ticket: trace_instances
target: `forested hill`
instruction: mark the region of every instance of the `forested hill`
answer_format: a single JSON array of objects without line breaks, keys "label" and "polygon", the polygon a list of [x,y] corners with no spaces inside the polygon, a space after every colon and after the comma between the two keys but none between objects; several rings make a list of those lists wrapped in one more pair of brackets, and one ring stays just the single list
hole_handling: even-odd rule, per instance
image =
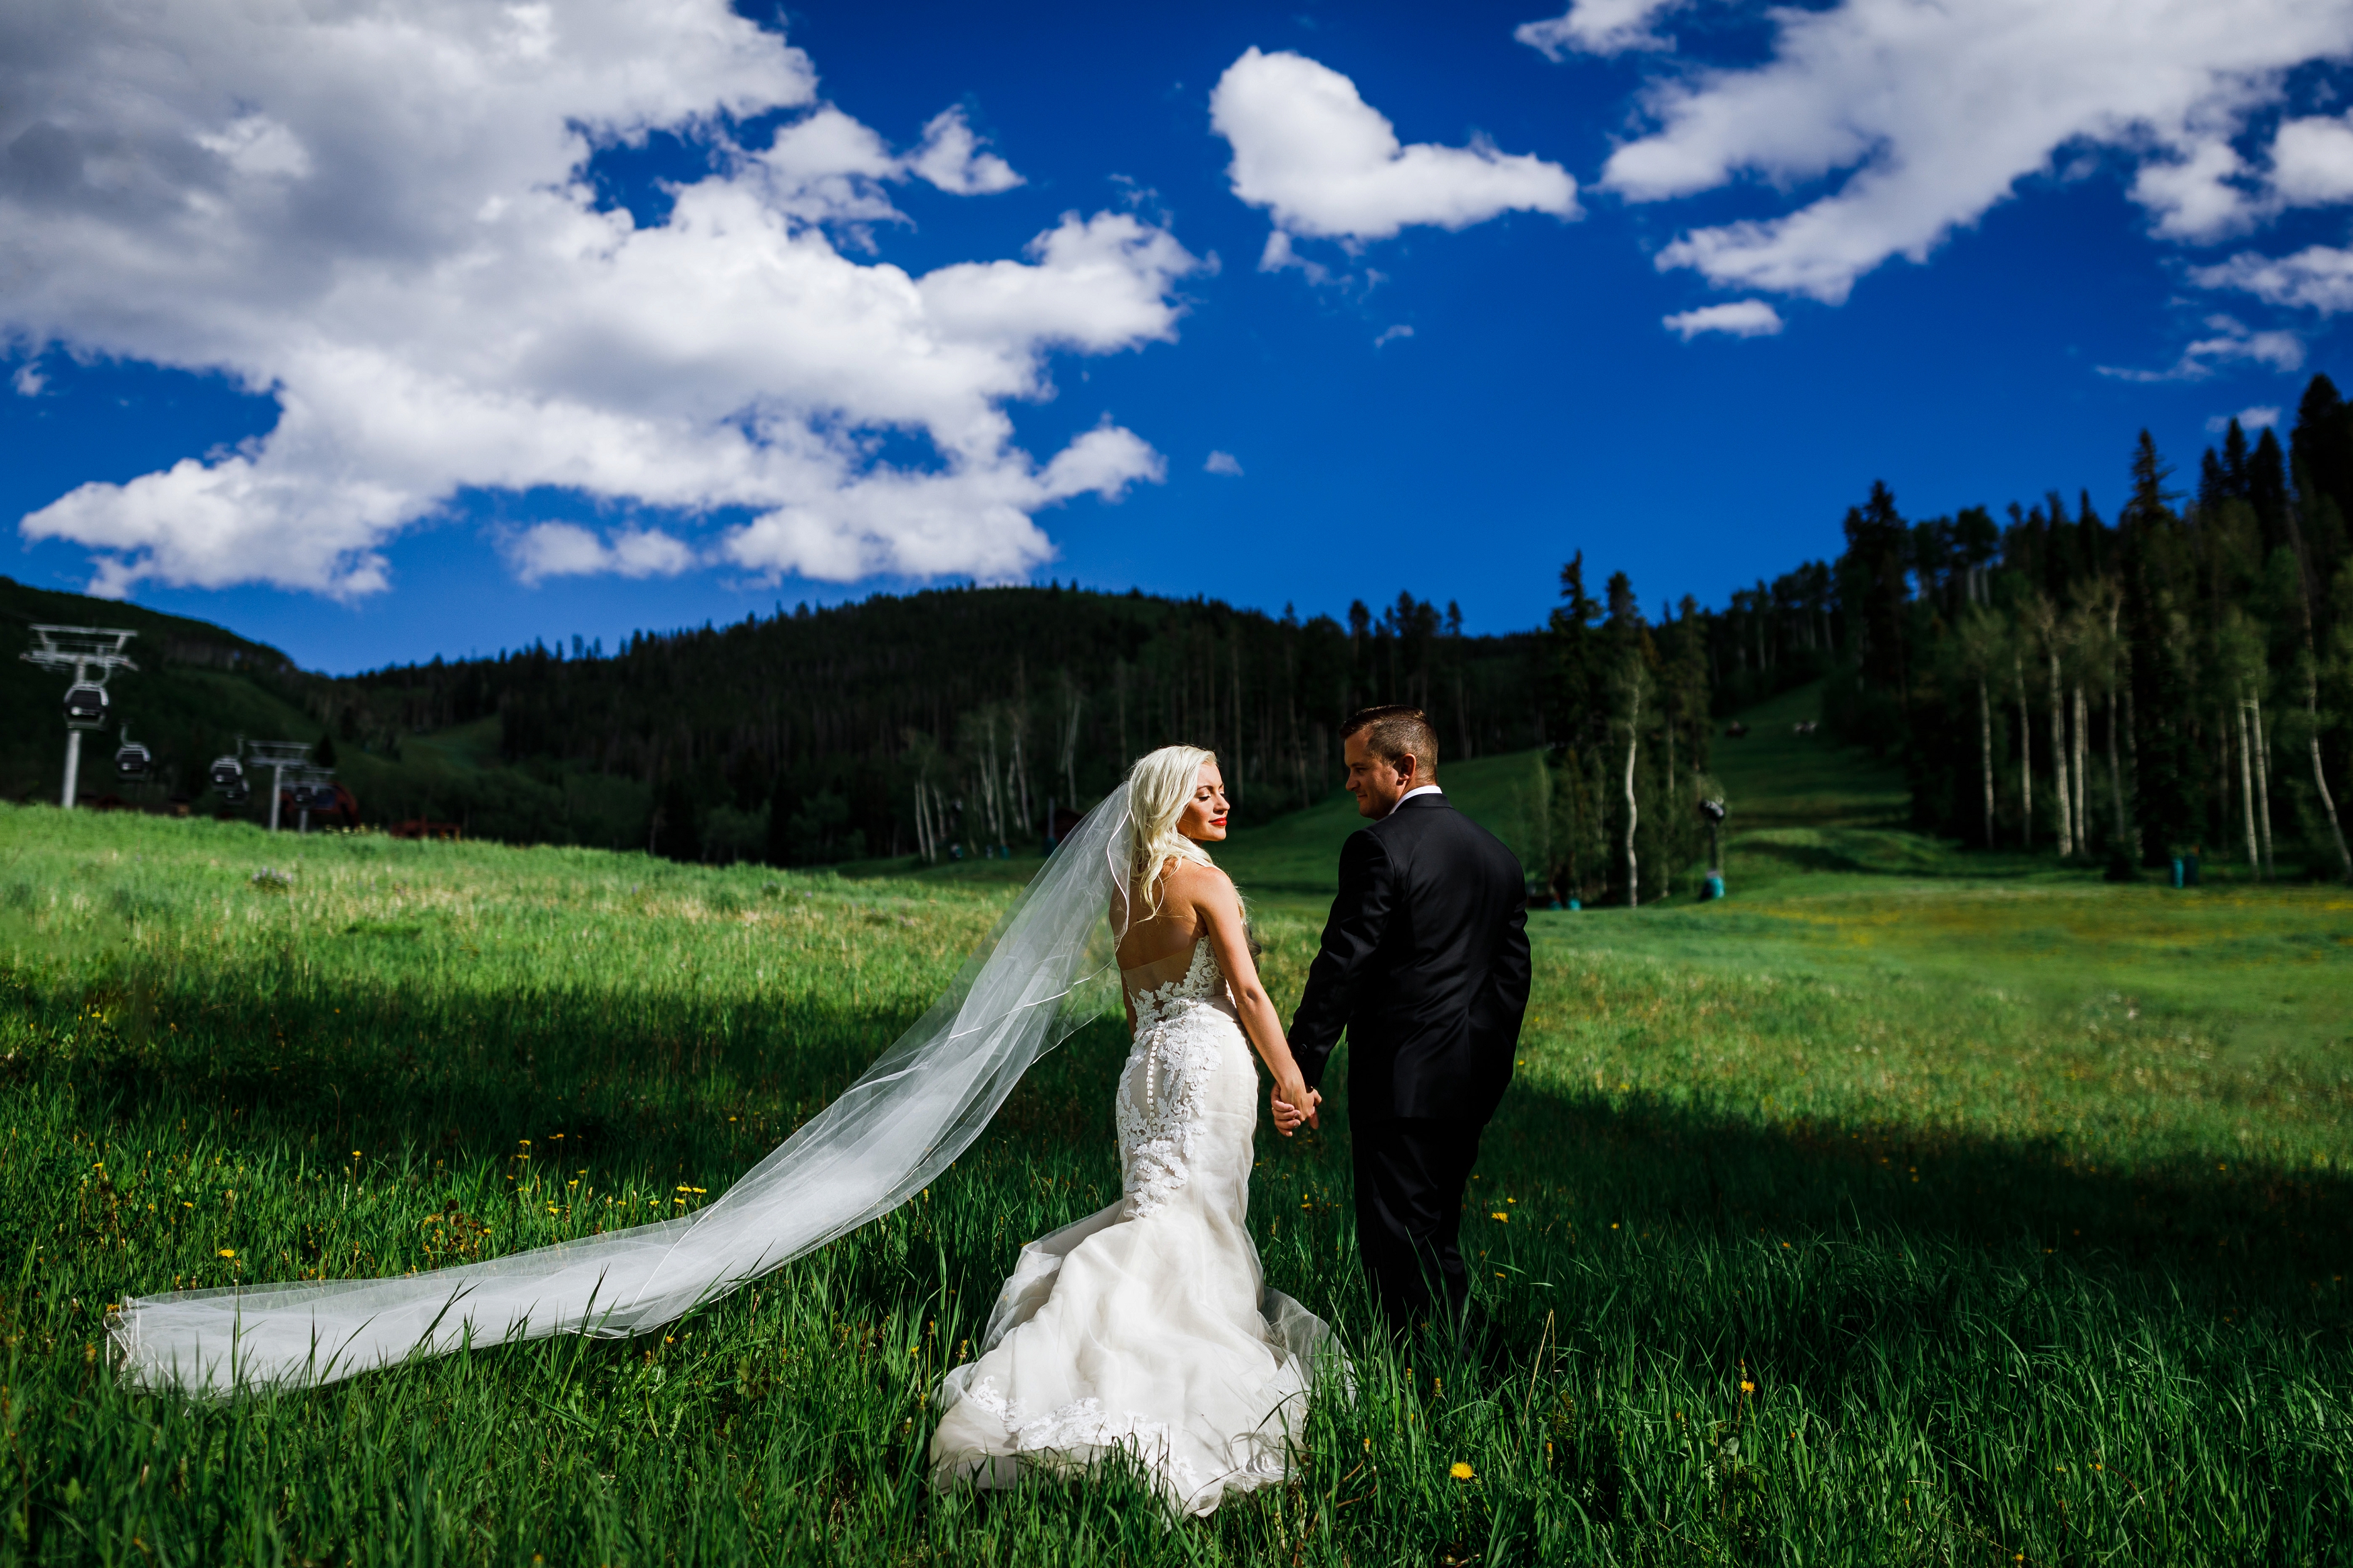
[{"label": "forested hill", "polygon": [[[1482,755],[1539,744],[1541,635],[1465,637],[1458,612],[1404,595],[1377,614],[1356,605],[1346,622],[1056,586],[943,589],[631,638],[614,651],[579,643],[330,678],[301,672],[277,653],[217,629],[111,602],[5,585],[0,602],[17,619],[132,626],[141,670],[116,678],[116,709],[157,754],[157,780],[123,795],[134,805],[224,809],[204,786],[206,764],[247,739],[310,739],[359,795],[364,820],[440,819],[475,837],[646,848],[680,858],[795,863],[1033,843],[1048,829],[1047,808],[1097,800],[1134,753],[1177,738],[1215,747],[1246,810],[1270,816],[1330,792],[1341,718],[1368,701],[1413,700],[1443,715],[1451,755]],[[14,662],[5,692],[14,722],[0,786],[20,799],[54,798],[61,749],[58,679]],[[92,800],[114,790],[111,771],[93,756],[82,785]]]},{"label": "forested hill", "polygon": [[1338,722],[1365,701],[1415,700],[1445,715],[1447,742],[1462,756],[1532,747],[1541,738],[1534,692],[1541,638],[1464,637],[1458,616],[1406,595],[1377,616],[1358,605],[1346,626],[1328,617],[1274,616],[1202,599],[1185,601],[1050,587],[942,589],[667,634],[640,634],[609,655],[595,646],[537,647],[486,660],[395,668],[334,684],[323,718],[362,744],[393,744],[399,734],[496,720],[501,753],[553,784],[565,770],[637,781],[651,803],[638,839],[681,858],[758,857],[785,862],[919,852],[954,843],[971,852],[1041,837],[1048,808],[1099,799],[1135,753],[1179,739],[1216,748],[1239,801],[1262,815],[1320,798],[1330,790]]}]

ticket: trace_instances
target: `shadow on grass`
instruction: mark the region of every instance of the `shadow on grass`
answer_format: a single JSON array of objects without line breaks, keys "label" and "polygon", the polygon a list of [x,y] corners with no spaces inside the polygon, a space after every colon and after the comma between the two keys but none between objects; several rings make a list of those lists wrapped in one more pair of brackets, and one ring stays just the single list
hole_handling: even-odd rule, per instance
[{"label": "shadow on grass", "polygon": [[[63,1045],[7,1062],[0,1095],[66,1090],[77,1122],[127,1136],[185,1123],[180,1141],[261,1152],[284,1163],[342,1163],[353,1149],[395,1168],[491,1169],[529,1139],[542,1159],[594,1170],[598,1186],[691,1179],[714,1194],[838,1094],[914,1017],[914,1010],[804,1005],[749,1014],[742,1006],[552,993],[498,1002],[426,999],[399,984],[321,996],[280,989],[273,1005],[231,1005],[216,975],[195,994],[164,986],[142,994],[145,1028],[93,1028],[78,1003]],[[1649,1098],[1564,1092],[1521,1079],[1483,1142],[1484,1194],[1508,1189],[1526,1205],[1487,1242],[1541,1252],[1607,1240],[1609,1226],[1713,1234],[1725,1241],[1847,1235],[2060,1258],[2086,1269],[2148,1274],[2201,1293],[2297,1300],[2353,1261],[2353,1183],[2337,1172],[2246,1165],[2227,1154],[2131,1169],[2102,1168],[2044,1142],[2016,1142],[1899,1125],[1771,1124]],[[1106,1202],[1117,1181],[1110,1103],[1127,1043],[1116,1019],[1090,1026],[1033,1068],[967,1162],[1074,1161]],[[1283,1145],[1261,1126],[1262,1216],[1312,1183],[1335,1217],[1345,1215],[1347,1162],[1344,1089],[1320,1136]],[[1006,1239],[980,1263],[1001,1268],[1024,1236]]]},{"label": "shadow on grass", "polygon": [[1714,1230],[1728,1237],[1845,1233],[1899,1237],[1968,1247],[2049,1252],[2089,1268],[2152,1271],[2229,1291],[2287,1283],[2299,1295],[2353,1263],[2353,1183],[2338,1171],[2288,1171],[2212,1157],[2116,1169],[2073,1157],[2052,1142],[2021,1142],[1901,1125],[1799,1123],[1772,1126],[1648,1099],[1566,1095],[1517,1085],[1482,1146],[1482,1165],[1521,1179],[1533,1173],[1580,1193],[1576,1226],[1646,1223]]}]

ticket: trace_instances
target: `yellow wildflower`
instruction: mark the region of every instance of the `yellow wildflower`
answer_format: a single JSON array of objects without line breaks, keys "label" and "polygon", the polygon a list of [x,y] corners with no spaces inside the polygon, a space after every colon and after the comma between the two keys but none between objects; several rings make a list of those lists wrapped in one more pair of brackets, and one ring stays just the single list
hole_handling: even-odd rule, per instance
[{"label": "yellow wildflower", "polygon": [[1451,1467],[1450,1472],[1453,1479],[1461,1480],[1468,1480],[1475,1478],[1473,1468],[1466,1462],[1457,1461]]}]

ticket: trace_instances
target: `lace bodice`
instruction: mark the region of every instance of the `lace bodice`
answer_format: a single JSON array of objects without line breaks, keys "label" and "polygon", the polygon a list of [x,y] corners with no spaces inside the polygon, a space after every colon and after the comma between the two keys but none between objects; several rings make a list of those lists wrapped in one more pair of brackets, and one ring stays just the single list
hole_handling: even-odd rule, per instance
[{"label": "lace bodice", "polygon": [[[1197,942],[1184,974],[1156,985],[1131,985],[1129,995],[1136,1019],[1134,1041],[1120,1082],[1114,1107],[1128,1215],[1137,1219],[1154,1213],[1189,1184],[1198,1124],[1208,1108],[1208,1095],[1219,1073],[1229,1066],[1241,1042],[1224,977],[1206,936]],[[1149,979],[1164,963],[1122,973],[1127,978]]]},{"label": "lace bodice", "polygon": [[1157,984],[1143,984],[1159,974],[1167,961],[1121,972],[1135,1013],[1135,1034],[1140,1038],[1153,1027],[1190,1005],[1205,1002],[1229,1004],[1224,977],[1216,961],[1208,937],[1204,935],[1194,943],[1188,966],[1182,975]]}]

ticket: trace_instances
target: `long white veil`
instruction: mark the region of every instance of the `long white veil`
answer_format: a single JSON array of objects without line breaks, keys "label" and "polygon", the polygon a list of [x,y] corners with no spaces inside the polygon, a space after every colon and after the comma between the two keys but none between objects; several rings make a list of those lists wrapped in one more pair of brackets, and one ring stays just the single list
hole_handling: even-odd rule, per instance
[{"label": "long white veil", "polygon": [[1093,1016],[1102,1003],[1087,984],[1113,972],[1115,940],[1108,911],[1126,908],[1128,787],[1124,783],[1082,821],[970,957],[939,1000],[850,1087],[708,1206],[693,1215],[477,1263],[398,1278],[180,1291],[124,1300],[108,1321],[131,1383],[199,1395],[326,1383],[416,1357],[567,1332],[619,1338],[664,1324],[893,1209],[931,1181],[977,1138],[1030,1063]]}]

